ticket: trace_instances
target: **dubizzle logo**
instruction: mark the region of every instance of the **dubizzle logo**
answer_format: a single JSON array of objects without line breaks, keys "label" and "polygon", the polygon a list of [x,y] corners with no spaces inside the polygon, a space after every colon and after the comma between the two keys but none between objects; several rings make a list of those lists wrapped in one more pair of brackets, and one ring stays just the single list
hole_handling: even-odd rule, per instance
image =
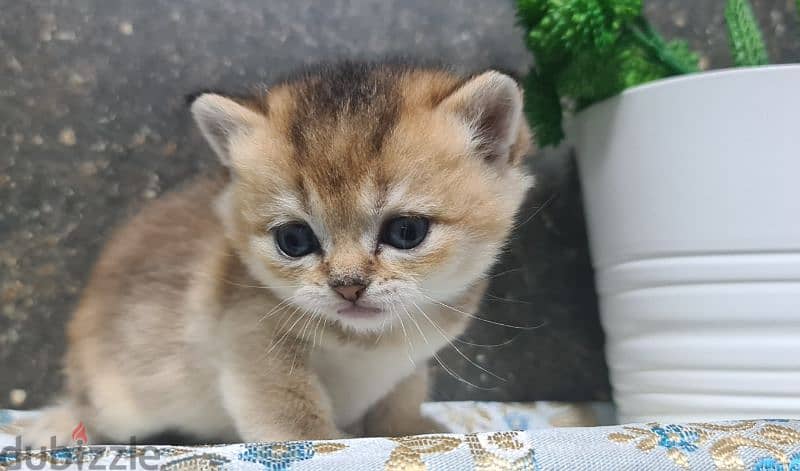
[{"label": "dubizzle logo", "polygon": [[153,446],[138,447],[135,436],[131,436],[129,445],[89,446],[86,427],[81,420],[73,429],[71,435],[74,445],[67,446],[63,444],[59,447],[56,442],[56,436],[50,436],[50,446],[43,445],[38,452],[30,446],[23,448],[21,435],[16,436],[14,446],[6,446],[0,450],[0,471],[49,469],[56,470],[68,469],[108,471],[112,470],[139,469],[148,471],[159,469],[157,462],[161,459],[160,449]]},{"label": "dubizzle logo", "polygon": [[80,421],[77,426],[73,429],[72,434],[72,440],[76,442],[80,445],[88,444],[88,439],[86,433],[86,429],[82,421]]}]

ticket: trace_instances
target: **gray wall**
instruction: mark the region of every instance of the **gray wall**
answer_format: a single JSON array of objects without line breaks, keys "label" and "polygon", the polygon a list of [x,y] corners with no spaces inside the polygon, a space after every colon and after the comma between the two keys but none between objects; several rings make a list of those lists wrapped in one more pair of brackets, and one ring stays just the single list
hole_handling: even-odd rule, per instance
[{"label": "gray wall", "polygon": [[[405,54],[446,61],[465,71],[493,66],[522,75],[531,61],[514,24],[512,1],[342,0],[319,2],[307,0],[197,0],[132,2],[123,0],[41,1],[0,0],[0,406],[33,407],[43,404],[61,382],[58,369],[64,346],[62,329],[96,255],[110,229],[138,207],[196,173],[217,164],[193,127],[181,102],[185,92],[208,87],[237,88],[277,77],[301,64],[339,57],[377,57],[387,54]],[[540,154],[531,164],[541,182],[530,198],[506,256],[497,269],[481,315],[501,322],[539,328],[525,331],[476,322],[466,339],[470,343],[506,345],[495,347],[458,346],[461,350],[507,381],[499,381],[468,364],[456,352],[448,351],[442,358],[456,372],[481,388],[466,387],[437,368],[436,397],[441,399],[568,400],[607,398],[608,388],[578,187],[567,146]],[[650,0],[647,13],[664,33],[686,37],[706,53],[706,65],[719,68],[730,63],[722,21],[722,0]],[[776,62],[800,58],[800,37],[790,0],[754,1]]]}]

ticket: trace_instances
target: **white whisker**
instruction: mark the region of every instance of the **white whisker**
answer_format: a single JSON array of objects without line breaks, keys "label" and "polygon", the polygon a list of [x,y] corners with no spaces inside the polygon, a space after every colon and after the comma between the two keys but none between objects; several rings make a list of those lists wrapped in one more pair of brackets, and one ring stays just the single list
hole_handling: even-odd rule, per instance
[{"label": "white whisker", "polygon": [[[301,308],[300,306],[295,306],[294,310],[283,318],[275,330],[276,335],[282,333],[284,327],[290,322],[293,317]],[[285,307],[281,312],[285,314],[285,310],[289,308],[290,306]]]},{"label": "white whisker", "polygon": [[[309,315],[307,320],[303,327],[299,337],[303,341],[305,341],[305,334],[309,325],[314,319],[312,315]],[[293,372],[297,355],[297,349],[294,350],[293,356],[289,374],[291,376]]]},{"label": "white whisker", "polygon": [[505,298],[496,296],[489,293],[486,293],[484,296],[487,300],[494,301],[504,302],[518,304],[529,305],[534,304],[528,301]]},{"label": "white whisker", "polygon": [[400,304],[406,314],[416,327],[421,336],[427,345],[431,345],[430,344],[427,338],[424,334],[419,324],[416,320],[407,309],[401,299]]},{"label": "white whisker", "polygon": [[321,331],[320,326],[324,331],[324,324],[326,321],[324,315],[318,313],[317,315],[318,319],[315,325],[314,330],[313,341],[313,345],[312,349],[316,348],[317,342],[317,335],[319,330],[320,336],[320,347],[322,342],[322,337],[325,333]]},{"label": "white whisker", "polygon": [[444,363],[437,354],[434,354],[433,357],[438,363],[450,376],[459,381],[472,387],[480,390],[491,391],[498,388],[488,388],[479,386],[465,379],[453,371],[448,367]]},{"label": "white whisker", "polygon": [[473,314],[468,313],[457,308],[437,300],[423,293],[420,293],[427,299],[434,303],[471,318],[490,324],[508,328],[523,330],[534,330],[542,327],[542,325],[536,326],[516,326],[492,320],[482,318],[477,316]]},{"label": "white whisker", "polygon": [[493,279],[513,273],[524,271],[524,267],[518,267],[514,268],[508,269],[498,273],[495,273],[491,275],[483,277],[485,279]]},{"label": "white whisker", "polygon": [[276,306],[271,309],[258,320],[259,324],[263,322],[268,318],[274,314],[281,306],[288,306],[296,296],[291,296],[278,303]]},{"label": "white whisker", "polygon": [[[306,314],[305,311],[301,311],[300,314],[292,325],[286,330],[281,338],[277,342],[270,347],[270,349],[266,352],[266,356],[279,345],[283,342],[284,339],[287,338],[289,334],[294,328],[303,318]],[[290,317],[294,315],[297,311],[297,310],[292,313]]]},{"label": "white whisker", "polygon": [[477,363],[470,358],[459,349],[455,345],[441,327],[436,324],[415,302],[414,305],[419,311],[443,337],[454,350],[469,363],[484,372],[505,383],[507,380],[490,371]]},{"label": "white whisker", "polygon": [[380,329],[375,341],[374,345],[378,345],[378,344],[382,338],[383,335],[385,330],[386,316],[384,316],[381,321]]},{"label": "white whisker", "polygon": [[518,337],[520,333],[516,333],[513,337],[502,342],[497,344],[484,344],[474,343],[458,338],[453,339],[453,341],[466,345],[474,347],[487,348],[498,348],[506,346],[510,344],[515,341]]},{"label": "white whisker", "polygon": [[532,215],[531,215],[522,222],[514,225],[512,230],[516,230],[522,227],[532,220],[551,204],[559,194],[558,192],[554,193],[537,208]]},{"label": "white whisker", "polygon": [[390,312],[393,317],[397,317],[400,323],[404,337],[406,341],[407,346],[406,351],[408,358],[412,365],[415,370],[416,368],[416,364],[413,358],[413,346],[411,341],[407,333],[402,317],[392,309]]}]

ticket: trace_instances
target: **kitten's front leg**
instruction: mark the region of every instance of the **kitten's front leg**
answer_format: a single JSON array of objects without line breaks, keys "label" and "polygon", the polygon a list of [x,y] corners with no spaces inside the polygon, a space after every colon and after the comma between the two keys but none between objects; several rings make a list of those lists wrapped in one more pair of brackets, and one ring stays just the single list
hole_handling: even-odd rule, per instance
[{"label": "kitten's front leg", "polygon": [[364,420],[365,436],[403,436],[445,432],[444,428],[435,422],[423,416],[420,409],[421,404],[426,400],[428,393],[428,373],[427,368],[421,367],[410,376],[401,381],[390,393],[369,410]]},{"label": "kitten's front leg", "polygon": [[307,366],[306,350],[302,344],[294,344],[272,351],[265,361],[257,361],[264,357],[264,347],[247,348],[248,343],[240,338],[238,344],[231,346],[232,351],[222,366],[221,387],[224,404],[242,440],[250,442],[279,441],[314,439],[334,439],[346,436],[335,426],[329,400],[317,376]]}]

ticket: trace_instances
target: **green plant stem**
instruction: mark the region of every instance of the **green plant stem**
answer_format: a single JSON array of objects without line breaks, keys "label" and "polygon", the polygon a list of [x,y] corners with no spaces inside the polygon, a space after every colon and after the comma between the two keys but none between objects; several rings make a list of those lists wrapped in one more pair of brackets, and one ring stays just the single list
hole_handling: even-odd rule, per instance
[{"label": "green plant stem", "polygon": [[682,75],[691,73],[695,71],[679,61],[670,53],[662,39],[652,30],[643,18],[634,23],[627,24],[628,30],[640,45],[652,55],[654,59],[661,63],[674,75]]},{"label": "green plant stem", "polygon": [[728,0],[726,6],[724,14],[730,40],[734,62],[738,66],[755,66],[769,64],[769,58],[760,28],[753,12],[751,4],[748,0]]}]

